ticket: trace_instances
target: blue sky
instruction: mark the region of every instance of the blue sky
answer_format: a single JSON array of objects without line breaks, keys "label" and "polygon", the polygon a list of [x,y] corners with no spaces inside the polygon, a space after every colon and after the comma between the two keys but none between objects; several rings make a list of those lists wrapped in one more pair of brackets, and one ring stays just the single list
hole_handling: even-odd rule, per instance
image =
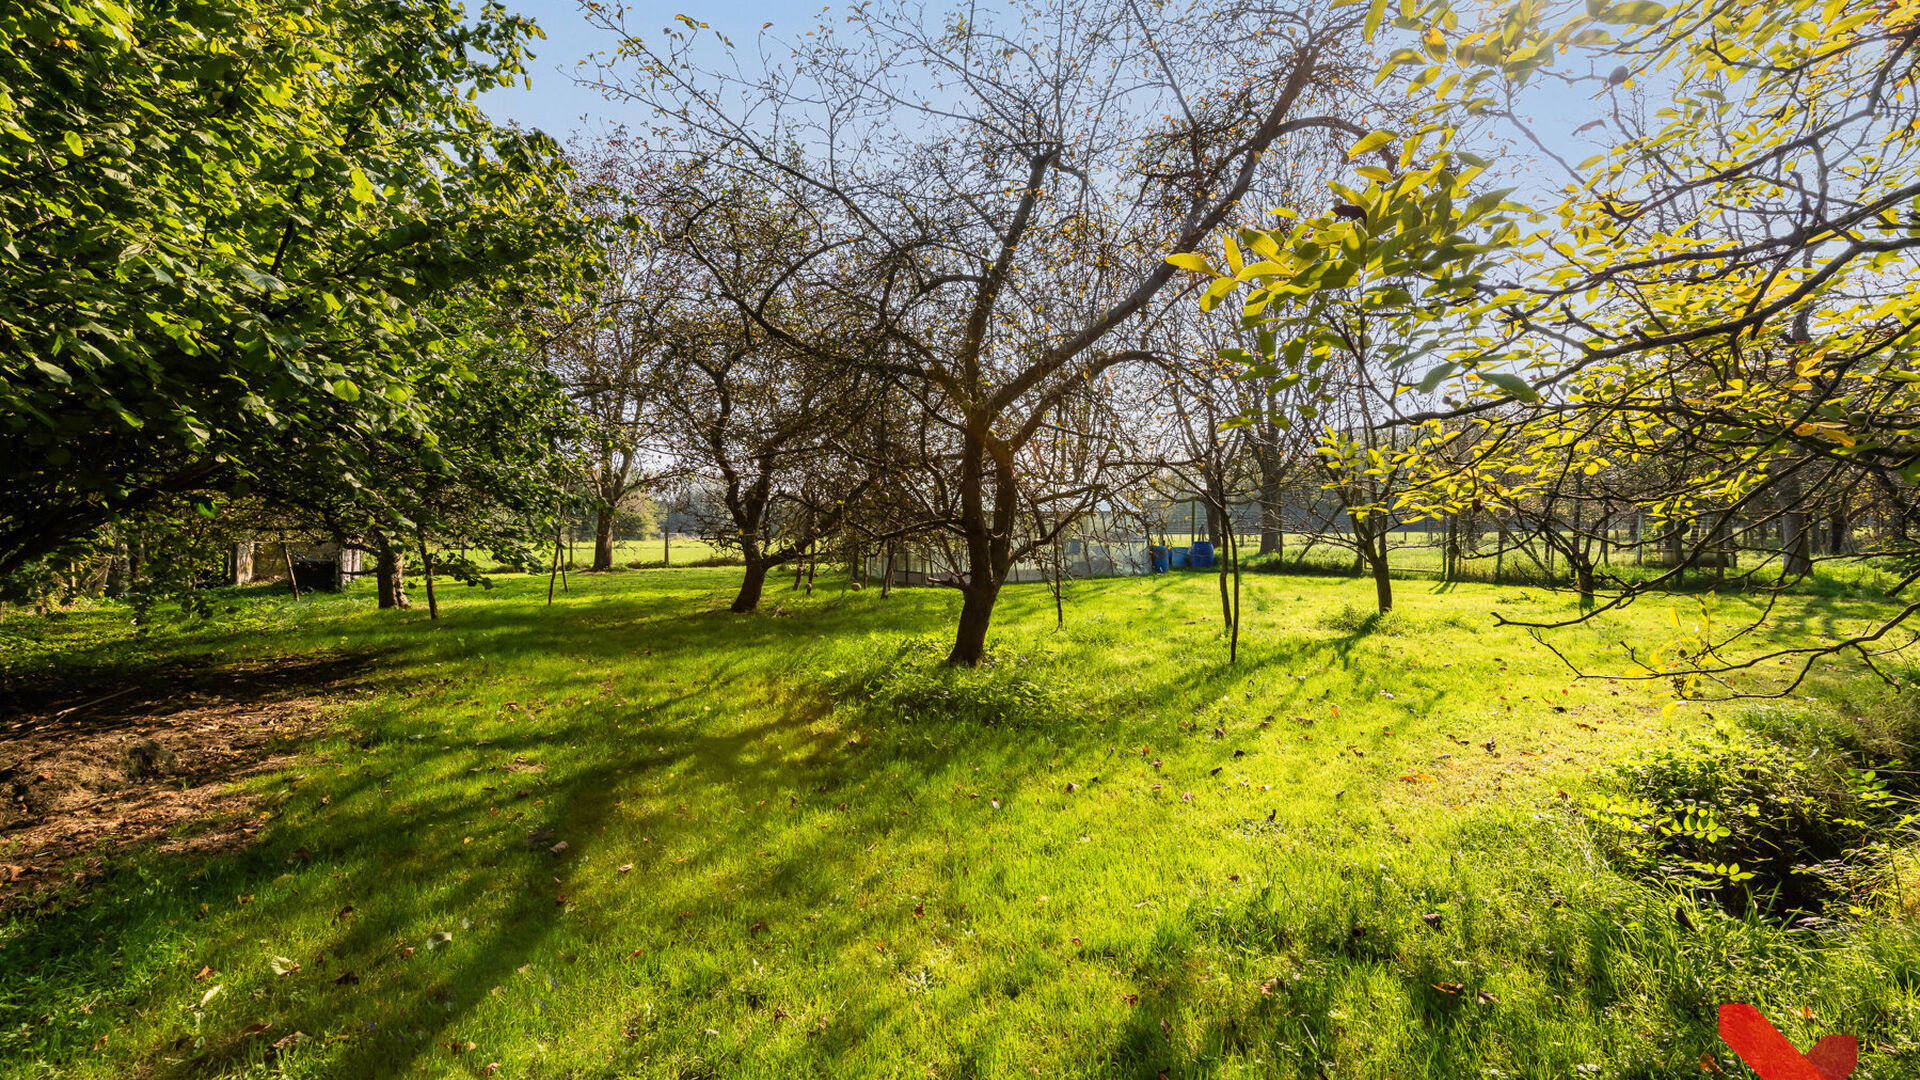
[{"label": "blue sky", "polygon": [[[596,52],[611,52],[616,40],[588,23],[575,0],[507,0],[508,8],[536,20],[548,38],[535,44],[536,58],[529,65],[532,88],[494,89],[481,97],[481,104],[496,120],[511,120],[542,130],[564,143],[575,131],[598,132],[617,124],[629,114],[630,106],[604,100],[600,94],[573,82],[578,63]],[[709,22],[713,28],[745,44],[768,20],[775,23],[774,31],[816,23],[822,5],[818,1],[764,0],[748,4],[734,0],[676,0],[682,6],[635,4],[630,10],[630,25],[639,32],[656,33],[680,13]]]},{"label": "blue sky", "polygon": [[[575,0],[507,0],[509,7],[536,20],[548,38],[536,44],[537,57],[529,64],[532,88],[495,89],[482,96],[481,104],[492,117],[543,130],[563,143],[574,133],[598,134],[627,119],[642,120],[631,105],[606,101],[600,94],[573,81],[580,63],[596,52],[612,51],[615,39],[587,22]],[[773,22],[772,34],[800,33],[817,24],[824,5],[818,0],[671,0],[665,5],[636,4],[630,9],[629,25],[643,34],[656,35],[680,12],[709,23],[713,29],[748,47],[765,23]],[[1593,137],[1572,134],[1584,122],[1602,115],[1603,102],[1558,86],[1544,85],[1529,93],[1526,111],[1543,141],[1574,164],[1597,151]],[[1505,172],[1541,201],[1565,179],[1531,144],[1515,140],[1498,148]]]}]

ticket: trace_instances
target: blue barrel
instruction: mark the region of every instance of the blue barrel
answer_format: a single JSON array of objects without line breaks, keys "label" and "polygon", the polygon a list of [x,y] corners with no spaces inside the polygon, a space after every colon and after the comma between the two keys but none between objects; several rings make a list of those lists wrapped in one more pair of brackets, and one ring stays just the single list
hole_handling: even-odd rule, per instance
[{"label": "blue barrel", "polygon": [[1152,573],[1158,574],[1169,572],[1169,562],[1167,548],[1157,545],[1151,545],[1149,550]]},{"label": "blue barrel", "polygon": [[1169,565],[1173,568],[1183,568],[1189,566],[1189,548],[1182,546],[1176,546],[1169,549]]},{"label": "blue barrel", "polygon": [[1213,566],[1214,560],[1214,546],[1209,542],[1195,541],[1191,549],[1191,565],[1196,568],[1209,568]]}]

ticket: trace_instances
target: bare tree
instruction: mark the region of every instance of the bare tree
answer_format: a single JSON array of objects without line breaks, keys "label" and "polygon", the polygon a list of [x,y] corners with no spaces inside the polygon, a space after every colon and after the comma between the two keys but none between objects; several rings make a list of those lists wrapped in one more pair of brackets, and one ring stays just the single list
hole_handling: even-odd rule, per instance
[{"label": "bare tree", "polygon": [[[860,313],[887,347],[858,360],[880,364],[953,445],[949,528],[964,549],[963,602],[950,662],[971,665],[981,660],[996,598],[1011,569],[1040,542],[1017,526],[1030,501],[1020,486],[1020,455],[1073,393],[1115,365],[1148,357],[1129,336],[1139,314],[1180,274],[1157,253],[1189,249],[1227,222],[1260,175],[1264,156],[1289,141],[1335,133],[1345,142],[1361,130],[1335,113],[1333,86],[1351,71],[1342,50],[1358,20],[1260,5],[1141,4],[1133,0],[1033,0],[1006,8],[938,12],[898,1],[855,8],[844,26],[819,26],[777,66],[765,38],[758,63],[737,53],[708,64],[708,40],[690,19],[653,45],[630,31],[619,12],[597,9],[639,71],[604,69],[602,87],[655,110],[665,134],[704,164],[809,208],[815,223],[807,244],[760,253],[783,281],[860,289]],[[769,336],[798,351],[849,363],[770,313],[762,293],[729,296]]]}]

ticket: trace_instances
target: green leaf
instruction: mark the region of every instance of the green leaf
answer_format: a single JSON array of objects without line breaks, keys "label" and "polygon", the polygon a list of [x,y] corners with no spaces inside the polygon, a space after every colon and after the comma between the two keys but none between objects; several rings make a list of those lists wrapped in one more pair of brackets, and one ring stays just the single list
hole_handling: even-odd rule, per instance
[{"label": "green leaf", "polygon": [[84,155],[85,148],[83,140],[77,132],[67,131],[64,135],[64,141],[66,146],[73,155],[77,157]]},{"label": "green leaf", "polygon": [[1416,388],[1422,393],[1431,393],[1449,376],[1457,369],[1457,365],[1451,362],[1443,362],[1428,371]]},{"label": "green leaf", "polygon": [[349,193],[354,202],[361,204],[371,204],[374,200],[374,189],[368,178],[358,165],[350,168],[349,179]]},{"label": "green leaf", "polygon": [[1499,372],[1495,373],[1482,373],[1481,378],[1520,401],[1530,403],[1540,401],[1540,396],[1534,388],[1519,376],[1511,373]]}]

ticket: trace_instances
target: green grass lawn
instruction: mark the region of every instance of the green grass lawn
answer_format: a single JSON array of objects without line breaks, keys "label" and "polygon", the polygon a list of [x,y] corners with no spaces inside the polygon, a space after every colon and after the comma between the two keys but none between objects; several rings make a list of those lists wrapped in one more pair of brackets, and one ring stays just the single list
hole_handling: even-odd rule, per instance
[{"label": "green grass lawn", "polygon": [[[1043,587],[1010,587],[996,619],[991,670],[950,673],[937,665],[959,598],[942,590],[769,592],[763,614],[727,614],[738,570],[681,570],[582,576],[549,608],[544,577],[441,592],[442,617],[376,611],[370,598],[249,595],[206,627],[131,637],[118,608],[5,627],[13,678],[137,679],[147,667],[355,654],[373,665],[292,767],[246,782],[266,826],[243,853],[199,859],[117,854],[80,904],[15,918],[0,931],[0,1073],[9,1076],[586,1077],[1700,1077],[1703,1052],[1742,1076],[1713,1033],[1717,1002],[1753,1001],[1802,1046],[1833,1030],[1861,1035],[1860,1078],[1920,1076],[1920,933],[1893,915],[1864,912],[1842,933],[1814,934],[1706,910],[1609,870],[1577,808],[1614,757],[1712,731],[1736,707],[1692,704],[1665,715],[1645,684],[1573,680],[1549,653],[1489,617],[1565,613],[1566,597],[1512,587],[1401,585],[1389,620],[1368,619],[1369,582],[1250,575],[1239,664],[1226,664],[1214,579],[1199,574],[1072,584],[1062,630]],[[1554,639],[1571,657],[1618,664],[1618,642],[1654,643],[1671,630],[1668,605],[1652,604]],[[1768,634],[1828,634],[1879,611],[1867,602],[1820,596],[1783,605]],[[1727,619],[1748,602],[1718,598]]]},{"label": "green grass lawn", "polygon": [[[669,544],[656,537],[642,540],[618,540],[614,542],[615,567],[625,569],[634,561],[649,564],[662,563],[677,566],[713,558],[725,554],[706,541],[676,536]],[[584,568],[592,565],[594,547],[590,537],[575,543],[573,547],[573,563],[576,568]]]}]

